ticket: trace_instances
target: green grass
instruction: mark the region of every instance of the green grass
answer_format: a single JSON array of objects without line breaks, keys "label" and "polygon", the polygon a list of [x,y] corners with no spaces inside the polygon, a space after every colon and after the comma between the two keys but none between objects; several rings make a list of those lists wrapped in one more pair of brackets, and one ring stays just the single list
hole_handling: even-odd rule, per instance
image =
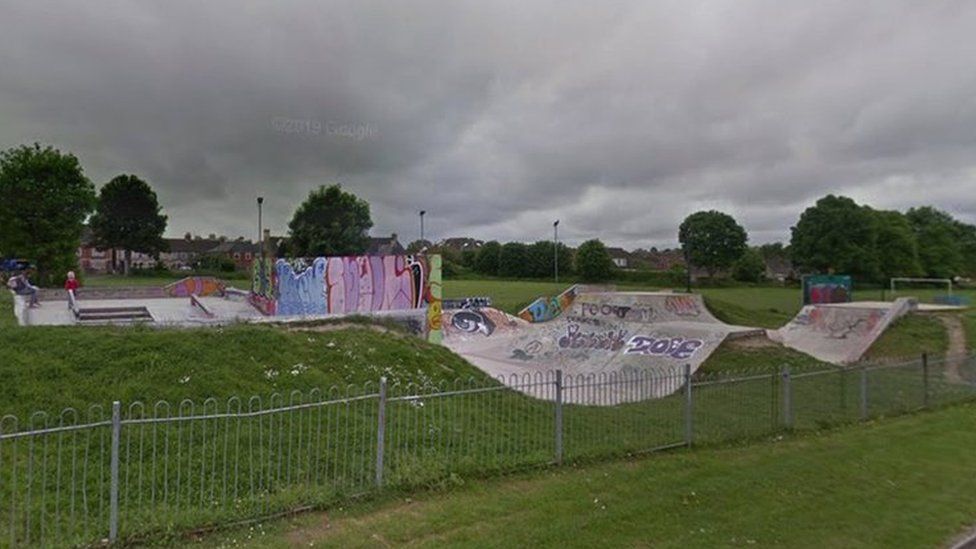
[{"label": "green grass", "polygon": [[934,356],[945,355],[948,343],[948,335],[945,328],[938,319],[928,315],[908,315],[899,319],[882,334],[865,355],[865,359],[872,360],[888,358],[917,357],[924,353]]},{"label": "green grass", "polygon": [[784,547],[931,547],[943,545],[976,522],[976,476],[970,474],[976,462],[970,449],[976,444],[976,406],[964,405],[935,412],[751,445],[666,454],[629,461],[526,474],[511,478],[472,482],[453,489],[352,506],[294,518],[289,521],[238,529],[183,544],[205,547],[381,547],[409,545],[503,547],[635,547],[779,546]]},{"label": "green grass", "polygon": [[514,314],[539,297],[545,295],[557,295],[571,285],[562,283],[558,284],[551,282],[527,281],[493,280],[443,280],[443,298],[451,298],[488,296],[492,298],[492,303],[495,308]]},{"label": "green grass", "polygon": [[[144,275],[133,276],[109,275],[91,275],[84,277],[83,286],[94,287],[130,287],[153,286],[165,286],[188,276],[195,276],[191,274],[178,275],[174,274],[171,275],[150,276]],[[242,278],[241,273],[230,273],[231,279],[225,279],[231,286],[247,290],[250,286],[250,278]]]}]

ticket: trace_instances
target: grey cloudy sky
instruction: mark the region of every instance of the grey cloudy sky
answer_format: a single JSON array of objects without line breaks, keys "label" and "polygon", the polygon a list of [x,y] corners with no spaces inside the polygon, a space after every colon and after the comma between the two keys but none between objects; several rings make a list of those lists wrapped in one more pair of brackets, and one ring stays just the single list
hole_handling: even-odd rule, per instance
[{"label": "grey cloudy sky", "polygon": [[182,0],[70,2],[42,0],[0,0],[0,148],[38,141],[75,152],[98,185],[123,172],[142,175],[156,187],[170,219],[169,235],[192,232],[255,236],[254,196],[266,196],[266,225],[282,233],[293,210],[312,187],[337,180],[371,202],[376,234],[397,232],[405,242],[418,237],[417,210],[426,208],[429,237],[467,236],[530,241],[549,237],[554,218],[571,243],[594,237],[625,247],[673,246],[679,220],[699,208],[717,208],[737,216],[755,243],[786,239],[800,211],[826,192],[843,193],[882,209],[933,203],[972,223],[976,213],[976,1],[645,1],[623,2],[507,0],[457,1]]}]

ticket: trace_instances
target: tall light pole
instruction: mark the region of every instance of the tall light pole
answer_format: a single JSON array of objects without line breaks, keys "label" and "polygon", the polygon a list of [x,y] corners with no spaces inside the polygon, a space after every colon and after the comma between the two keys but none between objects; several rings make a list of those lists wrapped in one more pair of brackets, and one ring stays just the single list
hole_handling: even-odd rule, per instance
[{"label": "tall light pole", "polygon": [[558,219],[553,223],[554,233],[554,279],[555,283],[558,283],[558,229],[559,221]]},{"label": "tall light pole", "polygon": [[258,216],[258,229],[259,233],[257,241],[258,241],[260,248],[260,256],[263,261],[264,257],[263,233],[262,218],[262,206],[264,201],[264,197],[258,196],[256,202],[257,200]]},{"label": "tall light pole", "polygon": [[425,242],[424,231],[424,217],[427,211],[423,210],[419,210],[420,226],[420,237],[421,245],[423,246]]}]

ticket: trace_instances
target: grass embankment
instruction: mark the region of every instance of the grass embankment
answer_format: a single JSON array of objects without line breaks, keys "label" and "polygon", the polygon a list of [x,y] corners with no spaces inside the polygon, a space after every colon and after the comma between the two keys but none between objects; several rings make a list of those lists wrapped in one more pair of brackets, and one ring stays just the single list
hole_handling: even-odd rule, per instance
[{"label": "grass embankment", "polygon": [[528,474],[513,478],[472,482],[449,491],[421,494],[410,499],[361,504],[203,538],[200,547],[372,547],[413,545],[436,546],[606,546],[705,547],[730,546],[833,547],[932,547],[942,545],[971,525],[976,504],[976,476],[970,474],[975,462],[970,448],[976,445],[976,406],[964,405],[934,412],[753,445],[666,454],[630,461]]}]

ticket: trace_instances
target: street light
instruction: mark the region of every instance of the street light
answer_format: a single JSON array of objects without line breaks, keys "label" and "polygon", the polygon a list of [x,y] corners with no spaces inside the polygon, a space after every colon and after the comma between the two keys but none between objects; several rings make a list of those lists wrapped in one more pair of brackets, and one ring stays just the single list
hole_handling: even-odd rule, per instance
[{"label": "street light", "polygon": [[264,254],[263,236],[262,215],[262,206],[264,201],[264,197],[258,196],[256,202],[257,200],[258,214],[258,228],[259,234],[257,239],[260,246],[260,251],[261,257],[263,260]]},{"label": "street light", "polygon": [[558,219],[553,223],[554,231],[554,279],[555,283],[558,283],[558,229],[559,221]]},{"label": "street light", "polygon": [[425,241],[424,234],[424,217],[427,211],[423,210],[419,210],[420,226],[420,235],[421,245],[423,245]]},{"label": "street light", "polygon": [[686,245],[683,250],[686,272],[686,293],[691,293],[691,266],[688,251]]}]

